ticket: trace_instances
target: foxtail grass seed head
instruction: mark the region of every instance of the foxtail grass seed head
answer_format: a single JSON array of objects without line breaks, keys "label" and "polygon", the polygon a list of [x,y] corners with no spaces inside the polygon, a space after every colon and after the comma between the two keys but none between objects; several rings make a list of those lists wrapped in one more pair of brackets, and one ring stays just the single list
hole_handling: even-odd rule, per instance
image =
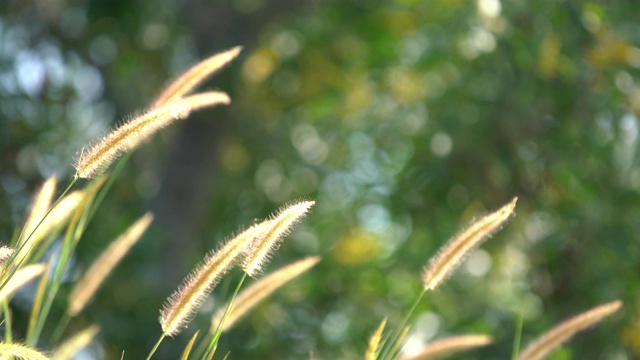
[{"label": "foxtail grass seed head", "polygon": [[0,246],[0,265],[7,261],[11,256],[14,253],[14,249],[8,246]]},{"label": "foxtail grass seed head", "polygon": [[34,197],[29,215],[25,224],[21,239],[19,244],[23,244],[25,240],[29,237],[48,212],[52,202],[53,197],[55,193],[57,180],[55,176],[52,176],[42,185],[38,192]]},{"label": "foxtail grass seed head", "polygon": [[16,271],[10,279],[0,291],[0,302],[8,299],[20,288],[44,272],[45,268],[45,264],[37,264],[33,265],[30,265],[23,267]]},{"label": "foxtail grass seed head", "polygon": [[492,336],[472,334],[474,335],[464,335],[449,337],[444,339],[438,340],[426,345],[420,352],[412,356],[402,357],[401,360],[423,360],[440,358],[459,352],[478,347],[485,346],[493,342]]},{"label": "foxtail grass seed head", "polygon": [[309,210],[315,203],[314,201],[303,201],[286,207],[280,210],[274,218],[268,221],[272,224],[272,227],[254,242],[244,258],[242,266],[244,271],[250,276],[255,276],[260,270],[272,252],[274,252],[279,247],[281,239],[286,236],[293,226],[307,214]]},{"label": "foxtail grass seed head", "polygon": [[177,103],[185,104],[189,107],[190,111],[194,111],[199,110],[203,108],[210,107],[216,105],[222,104],[226,105],[230,104],[231,100],[227,94],[223,92],[215,91],[211,91],[187,96],[183,98],[176,100]]},{"label": "foxtail grass seed head", "polygon": [[186,117],[190,110],[187,104],[173,103],[150,111],[140,116],[134,118],[109,133],[93,146],[88,149],[84,149],[81,156],[74,165],[77,171],[76,176],[82,178],[91,178],[103,172],[115,160],[124,153],[133,149],[156,132],[176,120]]},{"label": "foxtail grass seed head", "polygon": [[546,358],[549,353],[571,338],[575,334],[586,329],[599,322],[606,317],[612,314],[622,307],[622,302],[618,300],[601,305],[574,317],[563,322],[549,331],[545,333],[528,346],[519,356],[519,360],[537,360]]},{"label": "foxtail grass seed head", "polygon": [[222,68],[231,61],[238,56],[242,48],[240,47],[235,47],[224,52],[216,54],[202,61],[195,65],[171,83],[153,102],[152,108],[160,107],[172,101],[180,98],[188,94],[197,86]]},{"label": "foxtail grass seed head", "polygon": [[385,318],[376,330],[372,335],[369,340],[368,346],[365,355],[364,360],[376,360],[378,356],[380,342],[382,337],[383,332],[386,325],[387,319]]},{"label": "foxtail grass seed head", "polygon": [[71,360],[81,350],[88,346],[96,335],[97,335],[100,329],[97,325],[92,325],[77,333],[57,347],[52,357],[57,360]]},{"label": "foxtail grass seed head", "polygon": [[[261,301],[270,295],[284,285],[310,269],[320,261],[320,258],[314,256],[295,262],[276,271],[266,276],[244,290],[239,294],[233,303],[233,310],[229,315],[222,328],[222,331],[230,330],[238,320],[252,309]],[[214,333],[223,319],[228,304],[221,307],[212,319],[211,333]]]},{"label": "foxtail grass seed head", "polygon": [[260,226],[252,226],[229,241],[216,251],[209,254],[200,265],[185,278],[179,288],[167,300],[161,312],[159,321],[165,335],[174,336],[181,332],[189,323],[202,303],[217,284],[222,276],[227,272],[237,259],[248,247],[261,230]]},{"label": "foxtail grass seed head", "polygon": [[57,203],[32,234],[26,235],[23,234],[25,243],[20,248],[15,258],[15,263],[19,263],[45,239],[63,227],[70,220],[71,216],[82,203],[85,197],[85,190],[80,190],[69,193]]},{"label": "foxtail grass seed head", "polygon": [[491,214],[485,216],[471,224],[467,229],[463,231],[453,238],[439,250],[437,255],[432,258],[424,269],[422,276],[423,283],[426,290],[433,290],[448,277],[470,252],[476,248],[487,238],[496,231],[510,218],[516,205],[517,197],[510,202]]},{"label": "foxtail grass seed head", "polygon": [[68,311],[71,316],[75,316],[82,311],[87,303],[93,296],[99,287],[112,270],[144,233],[153,220],[153,214],[147,213],[132,225],[121,235],[107,247],[75,286],[70,295]]},{"label": "foxtail grass seed head", "polygon": [[50,358],[46,355],[36,350],[21,344],[0,342],[0,359],[8,359],[31,360],[49,360]]}]

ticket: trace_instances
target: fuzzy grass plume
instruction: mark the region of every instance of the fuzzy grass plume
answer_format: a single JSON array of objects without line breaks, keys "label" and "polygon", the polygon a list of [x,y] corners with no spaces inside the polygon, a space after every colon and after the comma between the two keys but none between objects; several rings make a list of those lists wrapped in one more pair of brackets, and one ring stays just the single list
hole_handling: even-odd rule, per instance
[{"label": "fuzzy grass plume", "polygon": [[380,350],[380,344],[382,337],[383,332],[386,325],[387,319],[385,318],[381,323],[376,330],[371,336],[369,340],[367,349],[365,353],[364,360],[376,360]]},{"label": "fuzzy grass plume", "polygon": [[69,193],[58,202],[48,214],[30,234],[23,233],[23,237],[20,241],[20,246],[14,259],[14,263],[20,263],[32,253],[45,239],[58,231],[69,222],[72,215],[82,204],[85,197],[85,190],[80,190]]},{"label": "fuzzy grass plume", "polygon": [[57,347],[52,357],[56,360],[70,360],[81,350],[89,345],[93,339],[98,333],[101,329],[96,325],[92,325],[77,333]]},{"label": "fuzzy grass plume", "polygon": [[71,316],[77,315],[85,306],[108,275],[129,250],[133,246],[146,230],[153,220],[153,214],[147,213],[132,225],[121,235],[107,247],[75,286],[71,293],[69,302],[68,311]]},{"label": "fuzzy grass plume", "polygon": [[[222,327],[222,332],[230,329],[236,322],[256,305],[275,291],[287,283],[305,272],[315,265],[320,261],[319,257],[316,256],[297,261],[278,270],[266,276],[240,293],[233,303],[233,310],[224,323]],[[222,321],[227,305],[221,307],[217,313],[213,316],[211,331],[213,333]]]},{"label": "fuzzy grass plume", "polygon": [[14,253],[14,249],[8,246],[0,246],[0,265],[7,261],[13,254]]},{"label": "fuzzy grass plume", "polygon": [[6,300],[13,295],[13,293],[26,284],[35,278],[43,273],[45,269],[45,265],[41,264],[36,264],[34,265],[30,265],[20,268],[10,279],[0,291],[0,302]]},{"label": "fuzzy grass plume", "polygon": [[190,110],[188,106],[184,104],[177,103],[168,105],[151,111],[128,121],[106,135],[99,142],[87,149],[83,149],[82,156],[73,164],[77,172],[76,176],[80,178],[91,178],[102,173],[114,161],[124,153],[133,149],[156,132],[176,120],[187,116]]},{"label": "fuzzy grass plume", "polygon": [[434,341],[428,344],[418,353],[412,356],[406,357],[402,357],[401,360],[424,360],[441,358],[452,354],[458,352],[478,347],[485,346],[493,342],[493,338],[491,336],[476,334],[471,335],[466,335],[454,336]]},{"label": "fuzzy grass plume", "polygon": [[32,203],[28,218],[25,223],[24,229],[19,244],[23,244],[26,240],[34,231],[40,222],[42,221],[49,210],[55,193],[57,180],[54,175],[45,181],[34,197]]},{"label": "fuzzy grass plume", "polygon": [[214,55],[204,60],[193,66],[182,75],[173,81],[153,102],[152,108],[158,108],[174,100],[181,98],[186,95],[210,76],[220,70],[227,64],[237,57],[243,47],[235,47],[231,49]]},{"label": "fuzzy grass plume", "polygon": [[422,278],[425,290],[433,290],[449,276],[453,271],[471,251],[478,247],[485,239],[499,229],[509,218],[513,213],[517,199],[517,197],[510,202],[491,214],[485,216],[471,224],[468,228],[453,238],[439,250],[438,254],[431,259],[423,271]]},{"label": "fuzzy grass plume", "polygon": [[260,270],[270,255],[279,247],[281,239],[289,232],[293,225],[304,217],[315,203],[314,201],[304,201],[287,206],[278,211],[277,215],[267,222],[271,224],[270,229],[266,232],[254,242],[243,260],[242,266],[244,271],[250,276],[255,276]]},{"label": "fuzzy grass plume", "polygon": [[133,149],[156,132],[178,119],[186,118],[191,111],[211,106],[231,103],[229,98],[224,92],[207,92],[185,97],[189,92],[210,75],[220,69],[238,55],[241,48],[237,47],[227,51],[213,56],[194,66],[177,79],[161,93],[147,112],[126,122],[106,135],[94,145],[84,150],[74,165],[76,169],[76,177],[83,178],[91,178],[102,173],[115,160],[124,153]]},{"label": "fuzzy grass plume", "polygon": [[235,262],[238,257],[246,250],[253,239],[261,234],[263,229],[259,224],[251,227],[244,231],[217,250],[206,257],[201,265],[185,278],[179,289],[170,296],[163,307],[159,320],[165,335],[174,336],[186,327],[193,317],[204,300],[223,276]]},{"label": "fuzzy grass plume", "polygon": [[226,93],[217,91],[210,91],[187,96],[178,100],[177,103],[183,104],[188,106],[191,112],[220,104],[228,105],[231,101],[229,97]]},{"label": "fuzzy grass plume", "polygon": [[48,356],[36,350],[21,344],[0,342],[0,359],[9,359],[32,360],[49,360]]},{"label": "fuzzy grass plume", "polygon": [[618,300],[604,304],[564,321],[541,336],[527,347],[521,354],[518,359],[521,360],[537,360],[545,358],[549,353],[571,338],[575,334],[586,329],[599,322],[606,317],[614,313],[622,307],[622,302]]}]

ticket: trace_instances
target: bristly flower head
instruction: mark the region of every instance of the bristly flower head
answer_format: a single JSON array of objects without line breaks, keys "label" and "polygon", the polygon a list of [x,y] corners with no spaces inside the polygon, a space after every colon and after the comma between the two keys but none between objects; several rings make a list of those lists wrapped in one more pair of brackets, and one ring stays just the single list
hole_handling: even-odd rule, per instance
[{"label": "bristly flower head", "polygon": [[243,270],[250,276],[254,276],[261,268],[271,253],[278,249],[281,240],[288,233],[295,223],[304,217],[315,203],[314,201],[303,201],[286,207],[278,211],[278,213],[273,219],[266,221],[268,228],[261,236],[256,238],[244,258],[242,265]]},{"label": "bristly flower head", "polygon": [[123,154],[134,149],[141,143],[161,129],[167,126],[176,120],[186,118],[191,111],[220,104],[229,104],[230,100],[227,94],[220,92],[208,92],[187,97],[170,103],[162,107],[150,111],[125,123],[105,136],[94,146],[84,152],[74,165],[77,171],[77,176],[81,178],[90,178],[101,173],[116,159]]},{"label": "bristly flower head", "polygon": [[516,205],[517,197],[510,202],[491,214],[485,216],[473,223],[465,230],[453,238],[439,250],[438,254],[432,258],[424,269],[422,277],[425,290],[434,290],[441,282],[445,280],[470,252],[482,243],[485,239],[496,231],[510,218]]},{"label": "bristly flower head", "polygon": [[217,54],[195,65],[167,87],[154,102],[147,112],[126,122],[122,125],[102,138],[93,145],[83,150],[78,160],[73,165],[77,170],[76,177],[83,178],[90,178],[100,174],[116,159],[124,153],[133,149],[160,129],[166,126],[175,120],[187,117],[190,112],[201,108],[221,104],[230,104],[230,99],[224,92],[208,92],[190,96],[186,96],[199,84],[232,60],[239,54],[241,48],[237,47],[222,53]]},{"label": "bristly flower head", "polygon": [[[264,277],[240,293],[232,304],[232,310],[224,322],[221,329],[225,331],[229,329],[241,318],[260,302],[274,292],[284,285],[302,274],[314,266],[320,261],[319,257],[313,256],[297,261],[278,270]],[[225,315],[225,311],[229,305],[229,304],[222,306],[212,319],[211,333],[213,334],[217,328],[223,321]]]},{"label": "bristly flower head", "polygon": [[579,332],[586,329],[599,322],[606,317],[614,313],[622,307],[622,302],[618,300],[598,306],[563,322],[542,335],[527,347],[521,354],[518,359],[521,360],[540,360],[546,358],[549,353],[568,340],[574,335]]},{"label": "bristly flower head", "polygon": [[159,108],[132,119],[106,135],[98,142],[93,146],[88,149],[84,149],[80,157],[74,165],[77,171],[77,177],[84,178],[91,178],[102,173],[110,164],[124,153],[131,150],[162,128],[166,126],[177,119],[183,118],[187,116],[190,110],[188,106],[184,104],[176,103]]},{"label": "bristly flower head", "polygon": [[133,224],[122,234],[110,244],[94,262],[92,266],[86,271],[84,275],[76,284],[69,296],[68,311],[69,315],[74,316],[84,309],[86,305],[112,270],[144,233],[153,220],[153,214],[147,213]]},{"label": "bristly flower head", "polygon": [[202,303],[217,284],[223,275],[235,264],[238,257],[244,252],[254,239],[262,231],[260,224],[253,226],[242,232],[233,239],[229,241],[218,250],[209,254],[200,265],[185,278],[179,288],[167,300],[162,310],[159,320],[165,335],[175,336],[186,327],[193,317]]},{"label": "bristly flower head", "polygon": [[168,103],[181,98],[188,94],[197,86],[210,76],[218,71],[231,61],[236,58],[242,49],[242,47],[235,47],[231,49],[214,55],[202,61],[195,65],[175,80],[157,97],[153,103],[152,108],[161,107]]},{"label": "bristly flower head", "polygon": [[415,360],[438,359],[454,353],[478,347],[485,346],[493,342],[493,338],[491,336],[479,334],[471,334],[467,335],[462,335],[454,336],[434,341],[428,344],[416,355],[407,357],[403,357],[399,360]]}]

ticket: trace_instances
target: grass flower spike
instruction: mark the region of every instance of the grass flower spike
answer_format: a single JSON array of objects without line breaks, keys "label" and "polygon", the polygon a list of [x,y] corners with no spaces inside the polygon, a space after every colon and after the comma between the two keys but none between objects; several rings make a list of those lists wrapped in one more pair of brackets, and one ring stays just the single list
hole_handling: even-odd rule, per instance
[{"label": "grass flower spike", "polygon": [[[233,310],[223,324],[222,331],[228,330],[243,316],[248,312],[257,304],[282,286],[308,270],[320,261],[320,257],[309,257],[284,267],[266,276],[240,293],[233,303]],[[222,306],[213,318],[212,322],[211,333],[215,331],[222,320],[227,306]]]},{"label": "grass flower spike", "polygon": [[186,104],[171,104],[148,112],[125,123],[105,136],[94,146],[87,150],[84,150],[81,156],[74,165],[77,171],[77,176],[81,178],[91,178],[101,173],[115,160],[124,153],[135,148],[140,143],[162,128],[166,126],[175,120],[186,117],[190,109]]},{"label": "grass flower spike", "polygon": [[176,120],[186,118],[191,111],[220,104],[230,104],[230,99],[224,92],[208,92],[194,95],[172,102],[164,106],[152,110],[125,123],[105,136],[98,143],[83,154],[74,165],[77,171],[77,177],[84,178],[91,178],[101,173],[115,160],[125,152],[133,150],[141,143],[161,129],[167,126]]},{"label": "grass flower spike", "polygon": [[68,360],[73,359],[76,354],[81,350],[89,345],[90,343],[100,330],[100,328],[96,325],[92,325],[87,328],[79,332],[73,336],[57,347],[52,357],[57,360]]},{"label": "grass flower spike", "polygon": [[21,287],[43,273],[45,269],[45,265],[41,264],[36,264],[34,265],[30,265],[20,268],[11,278],[0,291],[0,302],[6,300],[16,291]]},{"label": "grass flower spike", "polygon": [[14,252],[14,249],[8,246],[0,246],[0,264],[1,264],[8,260]]},{"label": "grass flower spike", "polygon": [[190,92],[208,77],[221,69],[227,64],[237,57],[242,48],[240,47],[235,47],[229,50],[212,56],[195,65],[186,72],[171,83],[154,101],[152,108],[158,108],[174,100],[181,98]]},{"label": "grass flower spike", "polygon": [[77,315],[84,307],[111,271],[143,234],[153,220],[153,215],[148,213],[132,225],[121,235],[114,241],[109,246],[98,258],[84,275],[71,292],[68,311],[71,316]]},{"label": "grass flower spike", "polygon": [[438,254],[433,257],[423,271],[422,278],[425,290],[433,290],[443,281],[447,278],[469,253],[482,243],[482,241],[499,229],[509,218],[513,213],[517,199],[515,197],[512,201],[491,214],[485,216],[473,223],[465,230],[453,238],[439,250]]},{"label": "grass flower spike", "polygon": [[231,101],[229,97],[226,93],[217,91],[211,91],[187,96],[176,101],[176,103],[187,105],[191,111],[195,111],[203,108],[212,106],[220,104],[228,105]]},{"label": "grass flower spike", "polygon": [[11,343],[0,342],[0,359],[9,359],[32,360],[47,360],[51,358],[42,353],[38,351],[23,345]]},{"label": "grass flower spike", "polygon": [[460,335],[438,340],[426,345],[418,354],[408,357],[402,357],[401,360],[420,360],[435,359],[447,356],[452,354],[458,352],[478,347],[485,346],[493,342],[493,338],[486,335]]},{"label": "grass flower spike", "polygon": [[306,215],[309,210],[316,202],[311,201],[303,201],[286,207],[278,212],[274,219],[267,221],[272,225],[271,228],[254,242],[244,259],[242,266],[244,271],[250,276],[255,276],[271,253],[277,249],[280,243],[280,239],[288,233],[293,225]]},{"label": "grass flower spike", "polygon": [[251,227],[244,231],[217,250],[206,257],[202,264],[197,267],[191,274],[184,279],[182,285],[169,297],[162,310],[159,320],[165,335],[174,336],[186,327],[201,304],[222,277],[236,261],[237,257],[244,252],[255,237],[259,235],[263,228],[259,224]]},{"label": "grass flower spike", "polygon": [[622,302],[617,300],[606,304],[601,305],[565,321],[544,334],[528,346],[519,356],[519,360],[537,360],[545,358],[549,353],[571,338],[575,334],[590,327],[618,310],[622,306]]},{"label": "grass flower spike", "polygon": [[384,329],[386,325],[387,319],[385,318],[376,330],[372,335],[369,340],[368,346],[365,355],[364,360],[376,360],[380,349],[380,343]]},{"label": "grass flower spike", "polygon": [[43,219],[51,206],[52,200],[56,190],[56,177],[52,176],[44,183],[38,192],[34,197],[30,212],[28,217],[20,240],[20,244],[23,244],[30,235],[31,235],[38,225]]},{"label": "grass flower spike", "polygon": [[20,263],[45,239],[61,229],[70,220],[71,216],[82,203],[84,199],[85,191],[79,190],[68,194],[58,202],[40,224],[34,229],[33,233],[29,234],[23,233],[23,239],[13,263]]}]

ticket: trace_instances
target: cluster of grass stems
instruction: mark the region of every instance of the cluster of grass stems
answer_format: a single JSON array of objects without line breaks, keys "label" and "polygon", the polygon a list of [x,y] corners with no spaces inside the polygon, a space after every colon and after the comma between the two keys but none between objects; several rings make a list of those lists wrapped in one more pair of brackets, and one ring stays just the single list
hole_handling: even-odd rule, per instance
[{"label": "cluster of grass stems", "polygon": [[[10,243],[0,247],[0,301],[4,332],[0,347],[0,359],[69,359],[91,342],[100,330],[99,325],[92,325],[74,334],[66,334],[67,324],[85,309],[101,284],[127,252],[141,237],[154,220],[151,213],[144,214],[108,246],[74,285],[68,297],[66,311],[61,319],[51,319],[49,315],[54,299],[58,296],[64,272],[86,228],[132,150],[162,128],[202,108],[231,103],[226,93],[216,91],[193,93],[199,84],[233,60],[241,52],[239,47],[215,55],[197,64],[169,85],[144,112],[132,118],[82,150],[74,165],[76,172],[66,188],[58,193],[56,177],[46,180],[35,195],[27,218]],[[218,339],[259,302],[285,284],[309,270],[321,260],[316,256],[308,257],[261,277],[261,270],[293,226],[305,216],[314,205],[314,201],[298,201],[287,204],[266,220],[251,225],[209,253],[167,300],[160,312],[159,320],[161,331],[157,342],[146,358],[151,359],[167,336],[174,337],[185,329],[216,285],[233,266],[240,265],[244,274],[226,305],[220,307],[211,320],[211,327],[205,331],[196,331],[184,349],[181,359],[212,359],[216,353]],[[432,359],[490,344],[494,340],[488,334],[464,334],[430,342],[417,354],[402,356],[402,350],[412,314],[426,294],[443,284],[465,257],[505,224],[514,213],[517,197],[495,211],[478,219],[442,246],[438,253],[428,261],[422,272],[423,289],[402,321],[387,332],[387,319],[383,319],[371,336],[363,353],[363,359]],[[520,353],[519,348],[520,331],[516,333],[512,358],[524,360],[542,359],[576,333],[589,327],[618,310],[622,305],[620,301],[612,301],[568,319],[541,336]],[[17,290],[37,278],[38,283],[24,339],[14,339],[9,303]],[[63,240],[60,252],[55,258],[44,255],[58,236]],[[50,338],[42,339],[44,325],[49,321],[57,324]],[[258,279],[249,287],[242,288],[247,276]],[[82,189],[72,189],[80,178],[87,179]],[[120,160],[111,172],[107,171],[115,160]]]}]

